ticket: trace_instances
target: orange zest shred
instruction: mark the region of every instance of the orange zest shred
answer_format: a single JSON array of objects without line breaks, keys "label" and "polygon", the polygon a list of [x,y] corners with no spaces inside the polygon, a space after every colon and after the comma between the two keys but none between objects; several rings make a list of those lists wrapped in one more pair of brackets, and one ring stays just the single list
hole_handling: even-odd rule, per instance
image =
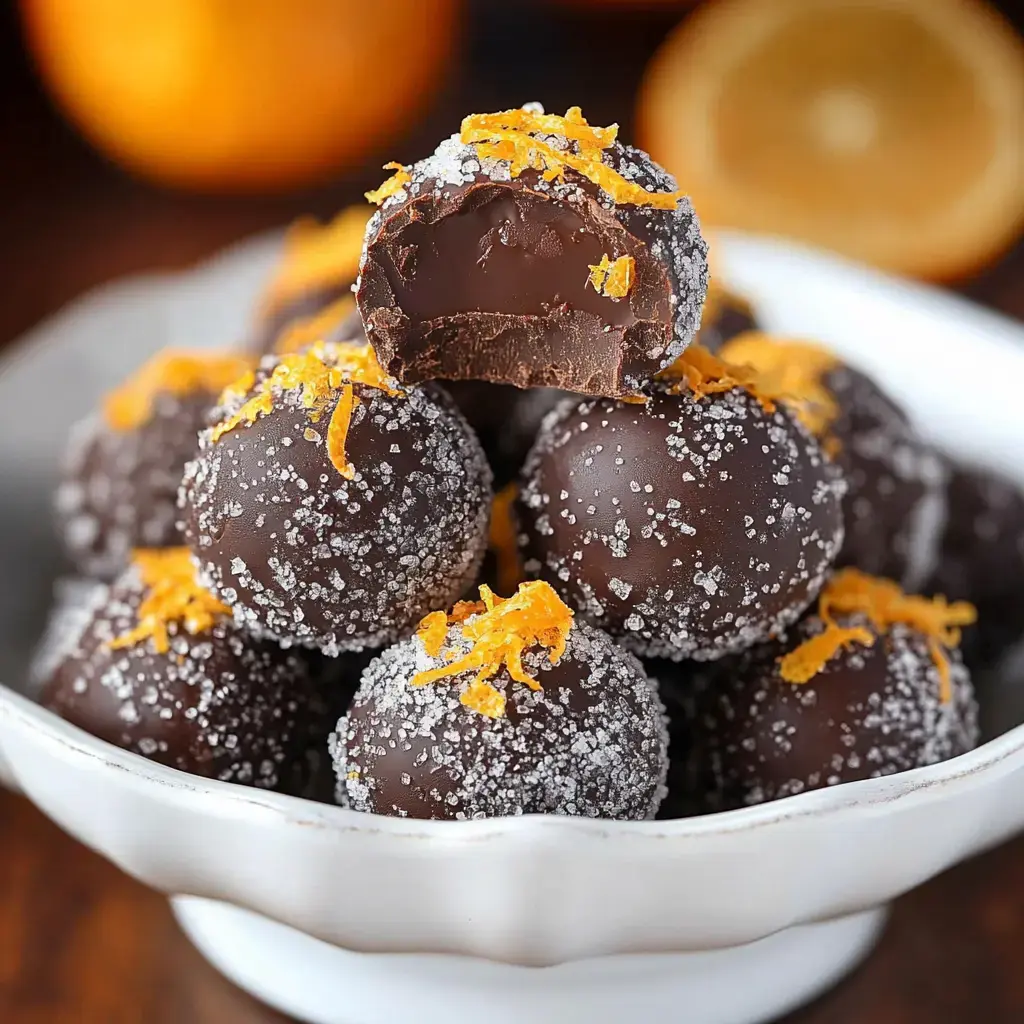
[{"label": "orange zest shred", "polygon": [[312,423],[318,422],[333,399],[337,398],[327,430],[327,448],[332,464],[343,477],[351,480],[355,471],[345,455],[345,444],[353,410],[359,400],[352,385],[356,383],[379,390],[393,396],[401,394],[380,366],[370,344],[317,342],[307,351],[282,356],[271,374],[257,385],[255,392],[237,411],[212,429],[211,440],[216,444],[225,434],[242,426],[248,426],[273,409],[273,390],[301,390],[301,401]]},{"label": "orange zest shred", "polygon": [[505,716],[506,697],[491,684],[479,679],[475,679],[460,696],[460,703],[472,710],[491,718],[500,718]]},{"label": "orange zest shred", "polygon": [[118,388],[107,395],[103,402],[103,415],[111,429],[121,432],[137,429],[147,423],[153,414],[155,398],[162,393],[183,396],[202,390],[215,394],[251,370],[256,359],[245,354],[199,352],[165,349],[154,356]]},{"label": "orange zest shred", "polygon": [[974,623],[977,617],[975,608],[967,602],[948,603],[944,597],[928,598],[905,594],[896,583],[849,568],[836,572],[819,597],[819,614],[826,626],[825,631],[800,645],[780,660],[781,678],[790,683],[804,683],[818,673],[841,646],[855,641],[871,647],[876,636],[865,629],[866,638],[853,635],[859,630],[842,627],[834,620],[836,615],[862,614],[879,634],[886,632],[893,624],[902,623],[925,635],[940,679],[940,699],[947,704],[952,695],[947,649],[960,645],[962,627]]},{"label": "orange zest shred", "polygon": [[386,170],[392,170],[396,172],[384,182],[375,190],[364,193],[365,197],[369,202],[379,206],[387,199],[401,191],[412,179],[410,174],[406,171],[402,164],[395,162],[389,162],[382,167]]},{"label": "orange zest shred", "polygon": [[495,560],[495,571],[497,586],[501,592],[512,593],[523,579],[523,571],[517,543],[517,532],[513,509],[518,492],[517,484],[511,482],[494,496],[490,523],[489,546]]},{"label": "orange zest shred", "polygon": [[352,383],[345,383],[342,387],[341,395],[336,404],[328,428],[327,441],[328,453],[333,465],[344,478],[351,479],[355,476],[354,467],[348,462],[345,450],[345,445],[351,420],[351,416],[356,400]]},{"label": "orange zest shred", "polygon": [[738,388],[748,391],[769,413],[775,410],[774,396],[767,392],[762,386],[759,374],[752,367],[732,364],[713,354],[699,344],[690,344],[672,364],[657,374],[657,379],[670,383],[669,392],[677,394],[687,389],[697,401],[711,394],[723,393]]},{"label": "orange zest shred", "polygon": [[289,323],[278,336],[274,344],[274,353],[279,354],[293,354],[301,351],[317,341],[337,340],[342,341],[351,339],[333,337],[342,323],[355,308],[355,299],[352,294],[342,296],[314,315]]},{"label": "orange zest shred", "polygon": [[285,240],[283,254],[271,279],[265,289],[261,303],[261,312],[265,317],[281,305],[299,295],[317,288],[350,284],[357,276],[367,222],[372,212],[362,204],[346,208],[326,225],[307,218],[297,221],[289,230]]},{"label": "orange zest shred", "polygon": [[784,656],[780,661],[780,672],[785,681],[796,684],[802,684],[807,682],[822,670],[825,664],[842,648],[847,648],[854,643],[871,646],[875,637],[868,629],[861,627],[844,628],[830,624],[824,632],[808,639]]},{"label": "orange zest shred", "polygon": [[613,261],[604,253],[598,265],[589,265],[590,273],[588,280],[596,292],[612,299],[620,299],[627,296],[633,285],[635,278],[635,258],[629,255],[620,256]]},{"label": "orange zest shred", "polygon": [[[630,204],[672,210],[683,192],[654,193],[631,181],[603,162],[602,151],[610,147],[617,137],[617,124],[604,129],[589,125],[579,107],[570,107],[564,116],[540,113],[520,108],[489,114],[472,114],[462,120],[460,137],[462,144],[475,144],[479,157],[508,161],[513,179],[527,169],[538,170],[547,182],[564,176],[566,168],[572,169],[598,186],[618,204]],[[575,151],[559,149],[536,135],[560,135],[575,146]]]},{"label": "orange zest shred", "polygon": [[788,406],[814,436],[825,439],[827,448],[831,448],[833,455],[838,449],[838,440],[827,433],[839,415],[840,409],[835,397],[824,382],[825,375],[841,365],[840,360],[826,348],[811,342],[793,340],[757,331],[748,331],[737,335],[723,346],[719,354],[723,360],[752,367],[757,371],[763,390]]},{"label": "orange zest shred", "polygon": [[163,549],[138,549],[133,552],[133,563],[138,569],[147,592],[138,610],[139,623],[135,628],[112,641],[111,648],[118,649],[133,646],[147,639],[152,639],[154,651],[164,654],[169,648],[168,624],[180,623],[191,636],[206,632],[221,618],[231,615],[231,610],[201,586],[197,580],[189,549],[185,547]]},{"label": "orange zest shred", "polygon": [[[567,638],[573,622],[573,613],[545,581],[532,581],[520,584],[516,593],[508,599],[499,598],[484,584],[479,589],[483,605],[473,605],[463,602],[456,608],[460,615],[470,614],[462,621],[462,636],[473,643],[470,651],[462,656],[450,650],[442,651],[441,613],[432,613],[423,620],[418,634],[431,656],[443,656],[448,663],[439,668],[418,673],[411,681],[414,686],[426,685],[466,672],[476,672],[475,678],[461,700],[478,711],[481,704],[493,709],[498,705],[493,695],[475,684],[484,683],[504,668],[512,679],[539,691],[540,685],[523,667],[522,654],[536,645],[548,649],[550,663],[557,663],[564,652]],[[445,615],[444,630],[452,623],[452,617]]]}]

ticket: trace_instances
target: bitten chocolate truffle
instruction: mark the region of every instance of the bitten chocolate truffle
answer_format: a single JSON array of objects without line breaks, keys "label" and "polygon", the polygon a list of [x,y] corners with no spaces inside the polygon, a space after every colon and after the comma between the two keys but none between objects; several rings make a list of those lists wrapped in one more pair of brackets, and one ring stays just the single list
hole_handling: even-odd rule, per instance
[{"label": "bitten chocolate truffle", "polygon": [[187,468],[181,494],[185,533],[207,585],[234,610],[237,621],[260,636],[321,648],[327,654],[382,646],[410,633],[429,609],[456,601],[476,578],[486,547],[492,476],[476,439],[447,394],[435,386],[402,388],[383,374],[368,346],[329,345],[281,358],[273,368],[263,366],[247,392],[228,402],[223,421],[202,435],[200,454]]},{"label": "bitten chocolate truffle", "polygon": [[687,762],[672,764],[672,787],[687,789],[706,810],[721,810],[760,803],[818,788],[896,773],[942,761],[972,749],[978,741],[977,710],[971,680],[957,649],[960,627],[973,620],[973,608],[904,595],[895,584],[848,569],[837,574],[821,596],[821,613],[804,619],[787,640],[692,674],[684,701],[676,694],[669,698],[670,708],[689,710],[689,746]]},{"label": "bitten chocolate truffle", "polygon": [[677,383],[666,380],[654,388],[646,405],[607,400],[567,401],[546,420],[524,469],[519,508],[527,572],[547,579],[571,606],[638,654],[654,657],[712,659],[750,647],[791,624],[816,596],[842,542],[841,482],[811,434],[784,408],[750,392],[732,370],[701,348],[691,347],[673,368]]},{"label": "bitten chocolate truffle", "polygon": [[951,599],[968,600],[978,607],[978,622],[965,640],[965,657],[971,666],[991,666],[1002,659],[1007,650],[1024,639],[1024,492],[1013,482],[992,473],[951,465],[948,492],[948,506],[934,569],[925,585],[926,592],[943,594]]},{"label": "bitten chocolate truffle", "polygon": [[642,152],[615,141],[617,129],[591,127],[575,107],[561,118],[533,104],[521,109],[465,118],[461,133],[443,142],[431,157],[398,172],[369,198],[383,204],[368,226],[356,299],[369,340],[386,370],[402,381],[477,379],[522,387],[552,387],[588,394],[619,396],[634,393],[681,352],[698,330],[707,283],[706,247],[692,208],[671,177]]},{"label": "bitten chocolate truffle", "polygon": [[106,396],[101,410],[74,427],[56,496],[57,521],[66,552],[81,575],[109,581],[127,566],[133,547],[162,547],[181,543],[177,525],[176,497],[185,465],[198,451],[198,433],[206,424],[206,415],[222,390],[252,367],[250,358],[234,354],[166,350],[157,354],[120,388]]},{"label": "bitten chocolate truffle", "polygon": [[[370,207],[361,205],[347,208],[325,226],[306,218],[296,222],[288,232],[281,257],[259,300],[252,344],[258,354],[280,351],[278,344],[288,328],[302,321],[307,322],[329,308],[340,318],[356,313],[352,288],[358,273],[358,266],[367,222],[372,212]],[[332,340],[347,340],[358,337],[352,330],[358,323],[357,315],[341,338]]]},{"label": "bitten chocolate truffle", "polygon": [[578,621],[545,583],[525,583],[510,600],[501,600],[482,587],[483,604],[458,604],[450,617],[439,611],[426,618],[418,634],[385,651],[367,669],[348,715],[340,720],[333,743],[340,802],[357,810],[414,818],[459,819],[541,813],[624,819],[651,819],[662,799],[667,761],[667,736],[661,703],[638,662],[602,632]]},{"label": "bitten chocolate truffle", "polygon": [[81,635],[44,686],[40,702],[74,724],[111,743],[165,765],[205,777],[265,788],[275,788],[300,756],[307,731],[310,684],[306,661],[272,644],[261,644],[233,626],[228,609],[198,585],[187,548],[137,552],[135,563],[112,585]]},{"label": "bitten chocolate truffle", "polygon": [[720,350],[722,359],[755,367],[763,377],[774,378],[774,387],[821,440],[843,473],[848,489],[842,505],[846,536],[836,563],[896,580],[907,590],[920,590],[935,568],[939,555],[939,542],[946,513],[947,472],[943,459],[917,434],[903,412],[873,380],[842,362],[823,346],[756,333],[739,335]]}]

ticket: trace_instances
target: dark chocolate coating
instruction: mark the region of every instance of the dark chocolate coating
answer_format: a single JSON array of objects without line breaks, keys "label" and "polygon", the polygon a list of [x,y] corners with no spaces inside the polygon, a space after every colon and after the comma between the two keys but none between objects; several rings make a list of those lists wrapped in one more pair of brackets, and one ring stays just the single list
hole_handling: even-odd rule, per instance
[{"label": "dark chocolate coating", "polygon": [[[258,354],[268,354],[274,351],[276,341],[284,330],[298,321],[312,317],[351,291],[352,280],[334,284],[311,288],[275,305],[257,319],[250,348]],[[351,324],[351,318],[346,318],[346,324]],[[357,330],[362,333],[361,322]]]},{"label": "dark chocolate coating", "polygon": [[527,572],[547,579],[567,603],[639,654],[658,657],[712,659],[744,649],[789,625],[817,595],[842,541],[841,482],[817,444],[784,408],[768,413],[747,392],[736,390],[695,401],[688,393],[673,395],[659,387],[646,405],[602,400],[566,401],[545,423],[524,468],[518,512],[523,531]]},{"label": "dark chocolate coating", "polygon": [[204,390],[181,397],[165,392],[155,396],[151,418],[132,430],[113,430],[98,412],[74,427],[56,495],[58,527],[66,552],[81,575],[110,581],[126,567],[134,547],[166,547],[181,544],[177,523],[176,497],[185,465],[198,452],[198,432],[205,426],[207,412],[218,396]]},{"label": "dark chocolate coating", "polygon": [[935,566],[924,588],[926,592],[943,594],[951,600],[968,600],[978,608],[978,623],[965,633],[965,657],[973,667],[991,666],[1000,661],[1009,648],[1024,638],[1024,492],[1011,481],[992,473],[950,465],[947,512]]},{"label": "dark chocolate coating", "polygon": [[39,702],[77,726],[110,743],[160,763],[200,776],[264,788],[275,788],[292,773],[303,752],[313,710],[307,660],[272,644],[257,642],[224,619],[202,634],[191,636],[174,622],[168,626],[172,647],[161,655],[149,639],[127,648],[112,649],[110,643],[137,626],[139,606],[145,594],[136,569],[130,568],[116,581],[80,637],[43,687]]},{"label": "dark chocolate coating", "polygon": [[477,574],[486,546],[491,497],[491,475],[478,442],[447,394],[437,387],[412,388],[399,397],[357,383],[345,454],[355,470],[355,478],[347,481],[328,459],[326,440],[328,424],[339,396],[333,395],[317,424],[312,424],[297,391],[275,391],[272,412],[227,433],[214,444],[206,433],[200,454],[187,468],[181,494],[186,539],[210,588],[233,608],[237,619],[259,635],[323,649],[327,654],[382,646],[410,633],[428,612],[458,600]]},{"label": "dark chocolate coating", "polygon": [[[682,199],[674,211],[614,204],[602,190],[574,171],[567,171],[563,182],[546,182],[532,169],[510,179],[506,162],[479,161],[475,149],[450,140],[412,169],[413,179],[402,193],[386,201],[370,223],[356,299],[368,337],[383,367],[402,381],[477,379],[521,387],[550,387],[588,394],[622,395],[635,392],[684,348],[697,330],[707,282],[706,249],[690,204]],[[636,279],[626,298],[614,299],[597,292],[588,282],[590,270],[605,255],[634,257]],[[672,191],[675,182],[642,152],[615,144],[605,161],[653,191]]]},{"label": "dark chocolate coating", "polygon": [[[663,796],[667,757],[663,711],[654,689],[638,662],[602,632],[577,622],[569,633],[565,655],[552,666],[546,651],[535,647],[524,655],[524,666],[543,686],[539,692],[512,681],[503,668],[489,681],[507,697],[506,716],[492,719],[461,704],[459,698],[476,673],[464,673],[423,686],[409,685],[417,671],[442,665],[440,658],[429,658],[417,636],[384,651],[368,668],[347,717],[340,720],[334,743],[339,801],[360,811],[417,818],[456,819],[542,813],[625,819],[652,818]],[[459,625],[450,628],[447,644],[463,652],[470,648]]]},{"label": "dark chocolate coating", "polygon": [[[870,647],[855,644],[835,655],[807,684],[786,683],[779,674],[778,656],[825,628],[818,616],[810,616],[794,629],[787,644],[769,646],[676,679],[676,689],[668,696],[669,683],[662,679],[670,714],[682,716],[677,728],[687,727],[689,745],[686,756],[672,762],[670,787],[711,812],[751,805],[823,787],[887,775],[943,761],[972,749],[978,741],[977,708],[970,676],[957,650],[948,651],[953,697],[947,704],[940,700],[940,677],[926,636],[897,623]],[[840,618],[840,625],[868,625],[861,616]]]},{"label": "dark chocolate coating", "polygon": [[729,339],[743,333],[760,328],[752,309],[746,301],[724,290],[719,301],[716,314],[713,319],[703,321],[695,341],[715,354]]},{"label": "dark chocolate coating", "polygon": [[496,487],[502,486],[517,476],[536,437],[543,419],[567,393],[556,389],[540,388],[521,389],[508,385],[494,384],[482,381],[449,381],[443,385],[451,395],[479,439],[494,474]]},{"label": "dark chocolate coating", "polygon": [[840,415],[830,429],[841,445],[835,457],[849,486],[842,505],[846,536],[836,564],[856,567],[865,572],[895,580],[908,592],[918,592],[936,565],[940,536],[945,515],[947,474],[942,458],[918,435],[900,408],[870,378],[846,365],[828,372],[824,382],[839,403]]}]

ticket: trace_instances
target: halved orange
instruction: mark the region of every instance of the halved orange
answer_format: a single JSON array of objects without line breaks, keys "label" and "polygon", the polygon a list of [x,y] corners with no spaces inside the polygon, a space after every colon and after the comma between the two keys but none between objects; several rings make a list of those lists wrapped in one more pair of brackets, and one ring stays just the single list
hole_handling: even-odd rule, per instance
[{"label": "halved orange", "polygon": [[1007,23],[980,0],[722,0],[699,9],[670,35],[648,68],[638,102],[640,142],[676,176],[706,222],[799,238],[902,273],[941,279],[959,277],[990,261],[1014,240],[1024,225],[1024,44]]}]

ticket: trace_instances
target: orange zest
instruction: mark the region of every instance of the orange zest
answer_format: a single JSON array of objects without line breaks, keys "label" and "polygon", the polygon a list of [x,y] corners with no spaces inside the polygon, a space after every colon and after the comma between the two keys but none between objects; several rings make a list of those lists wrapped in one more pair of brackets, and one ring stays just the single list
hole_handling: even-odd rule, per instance
[{"label": "orange zest", "polygon": [[950,673],[946,650],[960,645],[962,627],[974,623],[977,617],[975,608],[967,602],[948,603],[944,597],[927,598],[905,594],[897,584],[889,580],[873,577],[851,568],[836,572],[819,597],[819,615],[827,627],[823,633],[804,642],[779,660],[782,679],[791,683],[804,683],[822,670],[829,659],[843,646],[855,641],[872,647],[876,635],[862,629],[840,627],[835,620],[836,615],[860,614],[867,618],[878,634],[885,633],[893,624],[902,623],[925,635],[940,679],[940,699],[946,704],[952,697]]},{"label": "orange zest", "polygon": [[418,635],[430,655],[444,657],[448,663],[439,668],[418,673],[411,681],[414,686],[426,685],[466,672],[476,672],[474,681],[463,695],[462,702],[478,710],[477,704],[496,709],[495,694],[479,686],[504,668],[512,680],[539,691],[540,685],[523,667],[522,654],[537,645],[549,651],[549,661],[555,665],[565,651],[566,640],[573,623],[573,613],[545,581],[521,583],[516,594],[507,599],[498,598],[485,584],[479,587],[482,605],[460,603],[455,610],[460,616],[469,614],[462,622],[462,636],[473,643],[470,651],[463,655],[441,648],[451,619],[440,612],[431,613],[422,622]]},{"label": "orange zest", "polygon": [[[683,192],[654,193],[627,179],[603,161],[603,152],[615,142],[618,125],[602,128],[589,125],[578,106],[573,106],[562,116],[519,108],[490,114],[472,114],[462,120],[460,138],[463,144],[475,144],[479,157],[509,161],[511,177],[516,178],[526,169],[538,170],[546,181],[564,177],[566,169],[572,169],[599,187],[618,204],[629,204],[673,210]],[[575,146],[575,150],[558,148],[537,135],[560,136]]]},{"label": "orange zest", "polygon": [[612,299],[620,299],[626,297],[634,284],[635,276],[635,258],[624,254],[613,261],[604,253],[598,265],[589,265],[590,273],[588,280],[596,292]]},{"label": "orange zest", "polygon": [[352,385],[356,383],[379,390],[393,396],[401,394],[381,368],[370,344],[318,343],[305,352],[282,356],[271,374],[257,385],[255,392],[237,411],[212,429],[211,440],[216,444],[225,434],[242,426],[250,426],[260,417],[273,411],[273,391],[301,390],[301,403],[313,423],[318,422],[332,401],[336,400],[328,427],[327,448],[330,459],[336,470],[347,479],[353,479],[355,469],[347,460],[345,446],[352,412],[359,400]]},{"label": "orange zest", "polygon": [[319,288],[352,284],[357,276],[366,227],[371,211],[362,205],[347,207],[325,226],[305,217],[291,226],[286,237],[282,257],[263,295],[262,312],[267,315],[280,305],[301,294]]},{"label": "orange zest", "polygon": [[280,355],[297,353],[318,341],[338,340],[343,341],[351,339],[333,337],[342,323],[355,308],[355,299],[352,294],[342,296],[314,315],[289,323],[277,338],[274,344],[274,353]]},{"label": "orange zest", "polygon": [[514,591],[522,580],[523,571],[517,543],[517,533],[513,510],[513,506],[519,491],[515,483],[510,483],[494,496],[490,523],[489,546],[495,560],[495,571],[497,586],[503,592],[509,593]]},{"label": "orange zest", "polygon": [[703,346],[695,343],[688,346],[674,362],[656,375],[657,380],[669,383],[669,393],[678,394],[687,389],[697,401],[709,395],[727,392],[738,388],[749,392],[769,414],[775,409],[774,397],[762,386],[759,375],[752,367],[732,364],[713,354]]},{"label": "orange zest", "polygon": [[753,367],[758,373],[762,388],[789,407],[810,432],[820,438],[827,438],[829,429],[838,417],[840,409],[834,395],[824,382],[825,375],[841,365],[840,360],[829,350],[812,342],[792,340],[757,331],[746,331],[725,342],[719,354],[723,360]]},{"label": "orange zest", "polygon": [[137,610],[139,623],[135,628],[112,641],[111,648],[118,649],[132,646],[151,638],[155,652],[163,654],[169,649],[168,624],[179,622],[191,636],[206,632],[220,619],[231,615],[231,609],[202,587],[197,580],[189,549],[185,547],[162,549],[138,549],[133,552],[133,561],[148,592]]},{"label": "orange zest", "polygon": [[255,362],[254,358],[245,354],[217,352],[212,353],[165,349],[150,359],[130,378],[103,399],[103,416],[111,429],[122,432],[138,429],[152,418],[156,396],[162,393],[181,397],[200,391],[216,394],[251,370]]},{"label": "orange zest", "polygon": [[389,162],[382,167],[386,170],[395,170],[394,174],[375,190],[364,193],[366,199],[370,202],[379,206],[387,199],[401,191],[412,179],[410,175],[399,162]]},{"label": "orange zest", "polygon": [[460,703],[472,710],[491,718],[500,718],[505,716],[506,700],[504,695],[491,684],[485,681],[477,679],[472,681],[460,697]]}]

